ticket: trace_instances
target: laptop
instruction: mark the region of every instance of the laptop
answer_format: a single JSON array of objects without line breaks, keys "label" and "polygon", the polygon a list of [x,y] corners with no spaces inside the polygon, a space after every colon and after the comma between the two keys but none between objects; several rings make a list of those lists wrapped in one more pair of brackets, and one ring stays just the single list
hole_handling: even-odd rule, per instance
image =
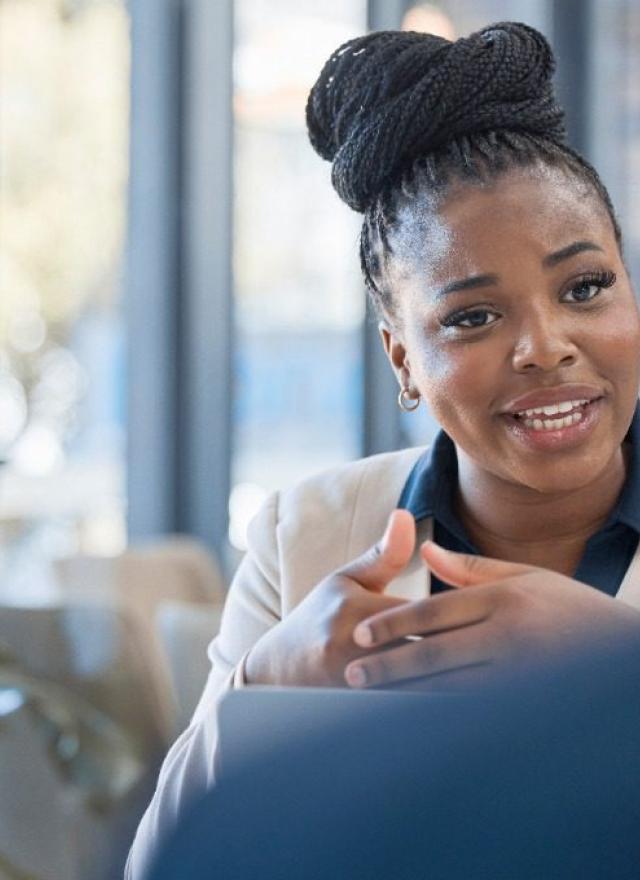
[{"label": "laptop", "polygon": [[268,755],[270,751],[299,742],[306,737],[316,737],[324,728],[328,731],[355,722],[365,714],[375,720],[376,712],[383,713],[387,719],[396,706],[398,710],[415,709],[419,714],[436,712],[439,719],[459,704],[461,696],[457,694],[323,688],[253,686],[232,691],[225,695],[218,707],[219,742],[216,763],[217,773],[237,770],[244,762],[252,762]]}]

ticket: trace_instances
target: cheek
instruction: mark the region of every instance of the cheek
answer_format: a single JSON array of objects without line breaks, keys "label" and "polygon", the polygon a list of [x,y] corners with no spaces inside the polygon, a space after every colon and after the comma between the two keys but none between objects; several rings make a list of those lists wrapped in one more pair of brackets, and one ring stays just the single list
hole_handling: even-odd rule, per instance
[{"label": "cheek", "polygon": [[[509,377],[511,369],[509,343],[502,337],[488,338],[476,343],[459,343],[443,340],[436,329],[407,333],[407,348],[413,381],[436,419],[448,434],[464,446],[466,435],[477,437],[485,420],[489,429],[487,413]],[[597,375],[611,383],[621,405],[620,418],[625,419],[627,410],[633,410],[640,388],[640,315],[632,295],[629,307],[611,310],[586,328],[583,323],[575,328],[575,338],[590,376]]]},{"label": "cheek", "polygon": [[439,341],[435,332],[411,341],[408,350],[412,377],[414,382],[435,418],[450,436],[456,437],[465,426],[477,430],[477,415],[480,411],[486,414],[488,404],[493,398],[499,385],[499,372],[504,369],[504,355],[498,345],[486,340],[481,344],[461,344]]},{"label": "cheek", "polygon": [[612,310],[606,321],[600,322],[594,338],[590,340],[590,349],[604,374],[620,382],[629,383],[631,391],[636,395],[640,371],[640,317],[634,300],[629,309]]}]

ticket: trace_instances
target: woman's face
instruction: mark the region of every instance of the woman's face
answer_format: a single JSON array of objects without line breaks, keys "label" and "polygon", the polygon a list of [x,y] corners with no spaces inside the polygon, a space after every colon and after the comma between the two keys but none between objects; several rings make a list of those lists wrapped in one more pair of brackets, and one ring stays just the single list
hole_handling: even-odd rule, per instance
[{"label": "woman's face", "polygon": [[459,186],[437,210],[427,207],[401,226],[390,275],[396,315],[393,331],[383,333],[385,345],[402,383],[416,387],[451,440],[478,466],[506,481],[549,493],[587,486],[610,463],[628,428],[638,394],[640,370],[640,322],[636,303],[607,212],[597,196],[560,171],[536,168],[509,172],[488,186]]}]

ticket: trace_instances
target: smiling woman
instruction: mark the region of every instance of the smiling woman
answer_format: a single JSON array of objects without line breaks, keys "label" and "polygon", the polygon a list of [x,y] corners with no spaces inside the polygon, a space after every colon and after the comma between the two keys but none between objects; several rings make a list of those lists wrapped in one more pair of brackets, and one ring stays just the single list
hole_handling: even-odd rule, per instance
[{"label": "smiling woman", "polygon": [[399,687],[426,690],[479,686],[509,667],[573,650],[581,641],[640,634],[640,418],[636,412],[640,372],[640,318],[622,254],[619,228],[609,197],[595,170],[564,143],[562,113],[552,93],[553,58],[544,36],[524,25],[503,22],[454,42],[426,34],[382,32],[351,40],[332,53],[311,93],[306,111],[311,144],[332,166],[332,181],[341,199],[364,215],[360,255],[365,280],[379,315],[382,342],[400,386],[399,404],[408,409],[424,398],[442,428],[431,449],[411,449],[366,459],[323,474],[267,501],[251,527],[249,551],[231,587],[220,634],[211,646],[212,674],[192,723],[167,759],[156,796],[139,831],[130,862],[130,877],[136,877],[158,838],[175,820],[187,795],[212,781],[216,743],[216,704],[225,690],[250,684]]},{"label": "smiling woman", "polygon": [[[395,278],[393,308],[382,335],[400,381],[425,397],[443,428],[458,448],[462,508],[475,505],[467,487],[483,484],[477,507],[485,508],[500,486],[500,507],[506,522],[511,522],[510,501],[532,491],[587,490],[591,503],[579,502],[580,517],[588,517],[595,507],[608,514],[611,488],[619,491],[624,476],[620,448],[633,414],[638,388],[640,329],[635,301],[610,216],[595,190],[585,196],[568,171],[555,170],[542,176],[536,166],[504,173],[488,186],[458,185],[432,220],[445,228],[451,243],[446,258],[435,263],[428,258],[403,279]],[[557,424],[559,412],[533,413],[538,407],[561,405],[577,418]],[[601,474],[603,493],[593,485],[594,474]],[[480,539],[479,548],[496,551]]]}]

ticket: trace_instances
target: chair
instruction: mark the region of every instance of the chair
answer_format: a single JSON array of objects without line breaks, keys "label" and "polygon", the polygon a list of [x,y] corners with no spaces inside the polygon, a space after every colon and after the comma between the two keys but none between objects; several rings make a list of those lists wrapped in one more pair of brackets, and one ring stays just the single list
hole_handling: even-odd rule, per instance
[{"label": "chair", "polygon": [[0,606],[0,641],[4,643],[18,663],[33,675],[68,687],[79,696],[106,713],[129,732],[144,756],[151,760],[162,755],[166,745],[164,695],[159,693],[150,657],[140,642],[136,628],[122,609],[66,603],[55,607],[22,608],[13,606]]},{"label": "chair", "polygon": [[[53,565],[61,587],[67,595],[72,594],[86,598],[111,598],[115,595],[125,602],[141,609],[152,607],[163,601],[182,601],[213,604],[223,602],[226,588],[218,562],[200,542],[185,536],[170,536],[160,541],[134,545],[118,557],[75,556],[56,560]],[[130,589],[135,582],[135,590]]]},{"label": "chair", "polygon": [[[202,614],[209,641],[214,636],[225,596],[224,582],[218,563],[199,542],[187,537],[174,536],[159,542],[135,546],[116,558],[81,556],[55,560],[54,568],[61,595],[66,599],[125,609],[149,660],[149,667],[155,681],[154,687],[164,718],[165,742],[169,744],[182,726],[186,707],[181,694],[184,686],[187,703],[193,702],[192,692],[202,686],[202,675],[198,672],[191,681],[184,672],[180,677],[180,687],[176,687],[176,673],[169,668],[169,660],[160,639],[157,627],[158,611],[167,603],[179,603],[210,612]],[[184,670],[199,669],[198,652],[195,647]]]},{"label": "chair", "polygon": [[0,828],[0,878],[11,880],[58,880],[63,877],[72,880],[79,877],[76,850],[69,844],[70,820],[76,809],[72,792],[65,792],[46,751],[45,744],[32,723],[29,709],[20,698],[11,709],[1,707],[8,692],[0,690]]},{"label": "chair", "polygon": [[173,690],[177,713],[176,723],[180,730],[187,727],[208,678],[209,666],[206,647],[218,631],[223,607],[219,605],[212,607],[187,603],[165,602],[159,607],[156,614],[157,628],[167,661]]},{"label": "chair", "polygon": [[109,880],[122,872],[128,843],[150,795],[165,746],[164,720],[145,652],[140,647],[135,629],[121,609],[73,604],[52,608],[0,607],[0,639],[12,659],[0,667],[0,694],[21,694],[15,710],[0,720],[0,854],[11,864],[41,880]]}]

